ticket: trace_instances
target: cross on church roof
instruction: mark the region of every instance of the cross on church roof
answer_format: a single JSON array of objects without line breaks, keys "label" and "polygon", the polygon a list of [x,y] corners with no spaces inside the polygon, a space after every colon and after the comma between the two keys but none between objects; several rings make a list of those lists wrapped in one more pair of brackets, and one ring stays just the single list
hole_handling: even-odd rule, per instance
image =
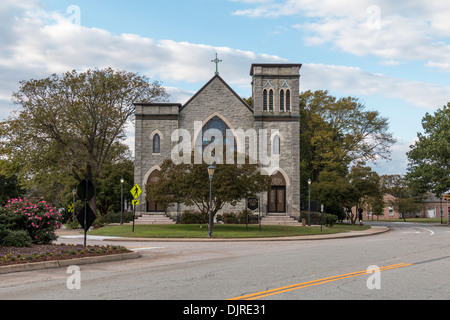
[{"label": "cross on church roof", "polygon": [[210,61],[216,64],[216,70],[215,74],[218,75],[219,75],[218,66],[219,63],[223,61],[221,60],[220,59],[219,61],[218,56],[216,52],[216,58],[217,59],[213,60]]}]

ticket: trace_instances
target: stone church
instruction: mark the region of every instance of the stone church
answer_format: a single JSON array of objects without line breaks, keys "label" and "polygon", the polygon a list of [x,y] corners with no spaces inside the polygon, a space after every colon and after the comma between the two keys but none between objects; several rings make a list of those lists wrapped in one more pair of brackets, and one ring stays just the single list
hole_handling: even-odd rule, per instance
[{"label": "stone church", "polygon": [[[252,90],[252,105],[248,105],[223,79],[216,68],[216,74],[185,104],[165,103],[136,104],[135,135],[135,181],[141,188],[140,204],[136,208],[136,217],[159,212],[175,217],[187,209],[181,204],[171,208],[161,208],[157,203],[145,201],[145,187],[149,181],[156,179],[161,163],[170,156],[178,142],[173,142],[172,135],[176,129],[184,129],[191,133],[194,146],[199,134],[209,128],[219,129],[226,138],[225,130],[235,132],[239,129],[259,133],[267,131],[267,154],[277,158],[277,166],[266,173],[271,176],[271,191],[259,195],[261,211],[262,215],[282,215],[299,216],[300,195],[299,96],[301,64],[252,64],[250,71]],[[250,147],[250,140],[237,135],[233,137],[236,145]],[[247,206],[244,200],[233,208],[228,207],[222,211],[241,211]],[[258,147],[260,150],[262,140],[258,139]],[[216,66],[219,61],[215,58]]]}]

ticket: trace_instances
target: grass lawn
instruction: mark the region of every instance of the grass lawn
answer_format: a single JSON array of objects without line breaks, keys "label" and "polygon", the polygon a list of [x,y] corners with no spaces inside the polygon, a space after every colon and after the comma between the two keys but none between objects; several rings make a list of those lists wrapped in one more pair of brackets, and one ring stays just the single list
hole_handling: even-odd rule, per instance
[{"label": "grass lawn", "polygon": [[[369,226],[360,227],[359,225],[337,224],[330,228],[322,227],[322,232],[320,226],[307,227],[289,226],[271,226],[263,225],[260,232],[259,225],[248,225],[248,231],[245,225],[236,225],[230,224],[228,225],[216,224],[213,229],[213,238],[247,238],[270,237],[302,236],[304,235],[327,234],[366,230]],[[178,224],[176,225],[135,225],[135,232],[132,234],[132,226],[128,225],[120,226],[109,226],[91,231],[89,235],[127,237],[146,238],[208,238],[208,225],[192,225]]]}]

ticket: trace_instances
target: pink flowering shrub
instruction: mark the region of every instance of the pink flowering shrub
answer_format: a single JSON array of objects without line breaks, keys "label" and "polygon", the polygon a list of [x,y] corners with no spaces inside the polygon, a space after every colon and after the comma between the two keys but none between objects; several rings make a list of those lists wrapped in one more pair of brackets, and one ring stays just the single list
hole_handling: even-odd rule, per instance
[{"label": "pink flowering shrub", "polygon": [[0,208],[0,244],[2,235],[5,236],[12,231],[22,230],[27,231],[34,244],[49,244],[57,238],[55,232],[58,229],[62,227],[62,216],[57,209],[49,204],[41,198],[39,201],[33,201],[21,198],[18,198],[7,201],[9,202],[2,208]]}]

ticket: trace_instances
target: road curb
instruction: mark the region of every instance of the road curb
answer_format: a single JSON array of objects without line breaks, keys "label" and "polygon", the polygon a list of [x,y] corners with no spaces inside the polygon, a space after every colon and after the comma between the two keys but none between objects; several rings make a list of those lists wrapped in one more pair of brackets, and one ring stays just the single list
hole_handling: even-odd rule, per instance
[{"label": "road curb", "polygon": [[390,230],[388,227],[372,226],[371,229],[364,231],[353,231],[344,233],[302,236],[282,237],[260,238],[241,238],[237,239],[201,238],[129,238],[125,237],[111,238],[107,241],[118,242],[247,242],[270,241],[297,241],[316,240],[339,239],[375,235],[387,232]]},{"label": "road curb", "polygon": [[98,263],[124,260],[140,258],[140,254],[137,252],[128,253],[114,254],[92,257],[87,257],[62,260],[46,261],[42,262],[30,263],[19,264],[4,266],[0,266],[0,274],[40,270],[44,269],[65,268],[72,265],[81,265]]}]

